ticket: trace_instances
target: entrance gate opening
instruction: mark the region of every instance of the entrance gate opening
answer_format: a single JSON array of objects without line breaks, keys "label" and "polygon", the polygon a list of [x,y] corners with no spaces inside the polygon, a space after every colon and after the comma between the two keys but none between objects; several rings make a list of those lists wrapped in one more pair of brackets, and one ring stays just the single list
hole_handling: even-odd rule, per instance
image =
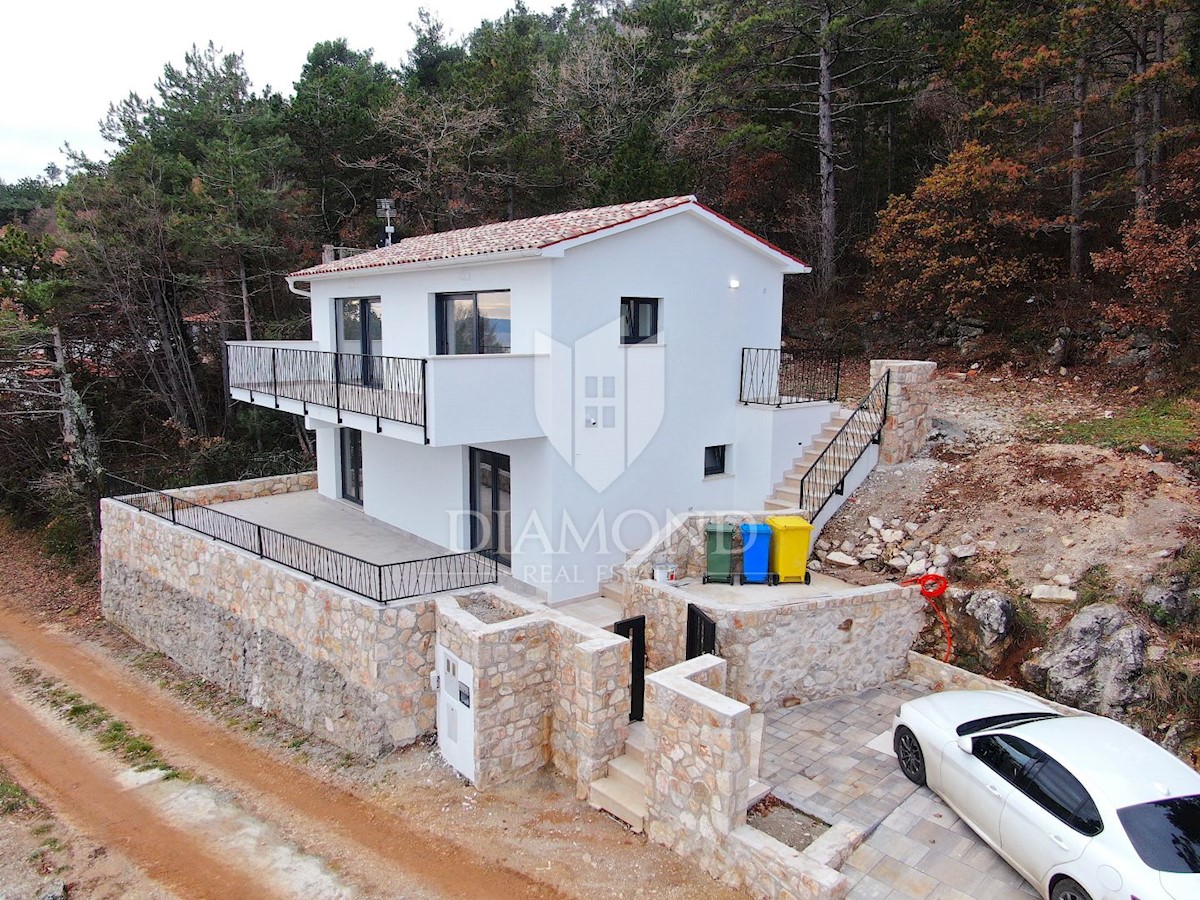
[{"label": "entrance gate opening", "polygon": [[704,654],[716,654],[716,623],[699,608],[694,604],[688,603],[686,646],[686,659],[691,659]]},{"label": "entrance gate opening", "polygon": [[613,627],[616,634],[625,637],[631,641],[631,688],[630,721],[642,721],[644,713],[644,684],[646,655],[645,646],[645,637],[646,619],[644,615],[615,622]]}]

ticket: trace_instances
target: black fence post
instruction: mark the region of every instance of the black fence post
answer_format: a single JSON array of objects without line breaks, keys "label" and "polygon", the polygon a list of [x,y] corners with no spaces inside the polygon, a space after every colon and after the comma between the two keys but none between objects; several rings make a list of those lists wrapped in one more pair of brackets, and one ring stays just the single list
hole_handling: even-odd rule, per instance
[{"label": "black fence post", "polygon": [[260,558],[265,558],[262,525],[256,525],[257,534],[258,554]]},{"label": "black fence post", "polygon": [[380,603],[384,603],[384,578],[383,576],[384,568],[381,564],[377,566],[379,587],[378,599]]},{"label": "black fence post", "polygon": [[171,515],[171,520],[174,525],[176,522],[176,515],[175,500],[174,496],[168,494],[169,507]]},{"label": "black fence post", "polygon": [[333,359],[334,365],[335,408],[338,424],[342,424],[340,397],[340,386],[341,382],[340,363],[340,354],[335,350]]},{"label": "black fence post", "polygon": [[427,379],[427,358],[421,358],[420,365],[421,418],[424,444],[430,444],[428,424]]},{"label": "black fence post", "polygon": [[272,384],[274,399],[274,405],[277,410],[279,407],[279,397],[277,371],[277,349],[273,347],[271,351]]}]

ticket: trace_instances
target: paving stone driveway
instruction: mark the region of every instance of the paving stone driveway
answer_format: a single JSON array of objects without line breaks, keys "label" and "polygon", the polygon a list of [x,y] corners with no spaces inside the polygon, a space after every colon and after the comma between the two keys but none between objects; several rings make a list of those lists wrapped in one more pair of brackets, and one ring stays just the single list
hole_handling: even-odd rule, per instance
[{"label": "paving stone driveway", "polygon": [[913,898],[936,900],[987,900],[1034,897],[1038,894],[928,789],[918,789],[899,772],[890,744],[891,721],[901,702],[929,693],[926,687],[901,679],[881,687],[769,713],[765,723],[760,772],[776,796],[795,807],[827,822],[845,821],[871,834],[842,868],[851,883],[850,900]]}]

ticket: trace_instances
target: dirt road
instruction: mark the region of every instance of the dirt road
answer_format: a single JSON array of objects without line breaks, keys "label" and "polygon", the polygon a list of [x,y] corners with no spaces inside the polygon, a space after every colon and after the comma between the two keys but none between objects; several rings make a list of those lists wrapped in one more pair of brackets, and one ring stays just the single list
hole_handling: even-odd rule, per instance
[{"label": "dirt road", "polygon": [[171,826],[155,809],[120,788],[111,772],[62,739],[16,702],[0,702],[0,757],[24,785],[55,809],[66,811],[79,828],[91,834],[100,835],[150,877],[182,895],[191,897],[276,896],[269,885],[257,880],[252,873],[236,870],[207,848],[204,843]]},{"label": "dirt road", "polygon": [[[134,682],[111,660],[62,636],[50,634],[0,600],[0,634],[23,655],[153,739],[169,755],[303,817],[337,844],[351,844],[370,853],[377,863],[393,869],[394,887],[407,884],[449,897],[557,897],[560,892],[510,868],[482,860],[410,826],[394,814],[260,750],[232,734],[203,723],[170,696]],[[118,846],[151,875],[186,897],[272,895],[269,887],[257,883],[252,873],[235,871],[118,788],[109,775],[75,757],[15,704],[6,701],[0,709],[0,752],[14,759],[18,776],[26,772],[36,793],[40,786],[49,805],[93,835]]]}]

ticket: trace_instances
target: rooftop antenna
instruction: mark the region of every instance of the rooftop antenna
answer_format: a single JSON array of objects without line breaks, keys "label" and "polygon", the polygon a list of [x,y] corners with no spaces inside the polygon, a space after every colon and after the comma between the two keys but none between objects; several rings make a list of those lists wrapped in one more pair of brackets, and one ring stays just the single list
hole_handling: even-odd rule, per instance
[{"label": "rooftop antenna", "polygon": [[386,225],[385,230],[386,234],[385,241],[385,246],[392,246],[392,238],[395,229],[392,223],[392,218],[395,214],[396,208],[394,199],[384,198],[377,200],[377,217],[386,219]]}]

